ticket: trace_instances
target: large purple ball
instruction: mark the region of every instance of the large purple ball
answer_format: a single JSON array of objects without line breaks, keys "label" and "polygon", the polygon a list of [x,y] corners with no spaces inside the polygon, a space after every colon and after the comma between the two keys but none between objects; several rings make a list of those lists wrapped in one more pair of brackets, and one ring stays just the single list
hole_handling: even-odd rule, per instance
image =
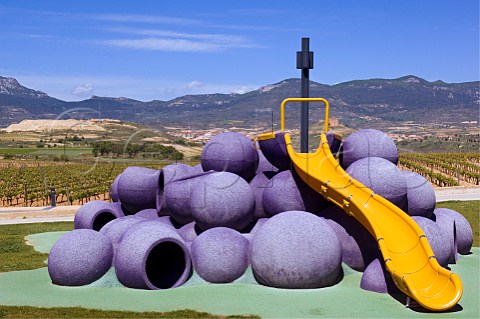
[{"label": "large purple ball", "polygon": [[258,150],[258,154],[259,158],[258,166],[256,171],[256,175],[257,175],[263,172],[274,172],[278,171],[278,168],[277,168],[272,164],[268,161],[264,155],[261,150]]},{"label": "large purple ball", "polygon": [[431,184],[422,176],[414,172],[406,171],[401,171],[401,174],[405,180],[407,184],[407,206],[406,212],[411,216],[422,216],[428,218],[431,216],[435,208],[436,202],[436,198],[434,190]]},{"label": "large purple ball", "polygon": [[402,209],[405,209],[407,194],[407,183],[403,177],[399,169],[393,164],[391,162],[379,157],[365,157],[351,164],[346,170],[347,173],[377,194],[383,197]]},{"label": "large purple ball", "polygon": [[184,241],[177,233],[175,229],[159,221],[143,221],[130,228],[123,236],[117,248],[114,264],[117,277],[122,284],[130,288],[147,289],[163,289],[174,288],[182,285],[189,278],[191,271],[191,267],[190,254]]},{"label": "large purple ball", "polygon": [[74,219],[74,225],[75,229],[90,229],[98,231],[106,224],[111,221],[117,218],[125,216],[123,212],[117,203],[110,203],[98,200],[94,200],[88,202],[80,207],[76,213]]},{"label": "large purple ball", "polygon": [[249,262],[248,258],[249,242],[243,235],[233,229],[222,227],[216,227],[208,230],[199,235],[193,242],[191,246],[191,251],[193,264],[198,275],[205,280],[212,283],[229,283],[241,277],[245,272],[248,266]]},{"label": "large purple ball", "polygon": [[360,283],[360,288],[370,291],[381,293],[391,293],[391,294],[400,292],[396,286],[390,274],[386,269],[384,262],[379,259],[375,259],[367,266],[362,276]]},{"label": "large purple ball", "polygon": [[448,260],[450,259],[451,249],[450,241],[444,235],[441,228],[436,223],[429,219],[424,217],[418,216],[412,216],[412,218],[420,227],[423,231],[431,247],[437,261],[440,265],[445,266],[448,264]]},{"label": "large purple ball", "polygon": [[260,140],[258,141],[260,148],[266,159],[281,171],[290,169],[292,165],[291,160],[288,154],[287,150],[284,136],[286,132],[275,132],[275,138],[264,140]]},{"label": "large purple ball", "polygon": [[255,199],[255,209],[254,218],[261,218],[268,217],[264,210],[263,205],[263,193],[266,188],[272,187],[272,181],[263,173],[259,173],[251,180],[249,184],[252,189]]},{"label": "large purple ball", "polygon": [[161,174],[159,191],[157,194],[156,203],[156,207],[159,211],[160,215],[166,216],[171,215],[165,202],[165,191],[171,183],[175,182],[175,181],[184,179],[194,175],[198,174],[197,169],[189,165],[181,163],[174,163],[166,166],[161,169]]},{"label": "large purple ball", "polygon": [[360,271],[364,271],[366,266],[379,255],[378,246],[374,238],[363,226],[363,225],[354,218],[346,214],[343,210],[335,206],[333,206],[319,212],[319,216],[326,218],[327,222],[334,231],[341,245],[342,253],[342,261],[351,268]]},{"label": "large purple ball", "polygon": [[346,168],[354,162],[367,157],[378,157],[383,158],[395,164],[398,164],[398,151],[393,141],[389,136],[382,132],[374,129],[365,129],[355,132],[345,139],[342,146],[342,167]]},{"label": "large purple ball", "polygon": [[455,264],[457,260],[457,244],[456,233],[455,220],[449,216],[441,213],[437,214],[433,213],[430,219],[434,221],[440,228],[442,232],[442,234],[449,242],[450,254],[449,252],[448,264]]},{"label": "large purple ball", "polygon": [[456,237],[456,241],[458,253],[465,255],[469,253],[471,249],[473,242],[473,233],[472,228],[467,219],[460,213],[450,209],[444,208],[438,208],[434,210],[434,214],[438,217],[438,216],[443,215],[454,220],[455,221]]},{"label": "large purple ball", "polygon": [[62,286],[77,286],[89,284],[95,281],[104,275],[111,266],[113,257],[113,250],[112,245],[106,236],[96,231],[88,229],[77,229],[63,235],[53,246],[50,252],[48,260],[48,271],[53,283]]},{"label": "large purple ball", "polygon": [[342,275],[341,260],[341,247],[335,233],[324,219],[309,213],[300,211],[289,211],[274,216],[264,223],[254,235],[251,246],[251,262],[254,275],[257,281],[263,285],[281,288],[317,288],[334,285],[338,282]]},{"label": "large purple ball", "polygon": [[127,167],[121,175],[118,182],[118,197],[124,208],[132,214],[145,209],[152,208],[157,208],[157,197],[159,192],[159,188],[162,181],[161,171],[143,167],[130,166],[132,167]]},{"label": "large purple ball", "polygon": [[114,203],[119,201],[118,194],[118,183],[121,174],[119,174],[114,180],[111,186],[110,193],[110,197]]},{"label": "large purple ball", "polygon": [[238,230],[242,230],[252,221],[255,208],[255,201],[252,189],[244,179],[237,175],[227,172],[217,172],[206,175],[198,180],[190,195],[192,214],[197,226],[203,230],[215,227],[228,227]]},{"label": "large purple ball", "polygon": [[263,189],[263,197],[262,202],[265,213],[269,216],[273,216],[282,212],[293,210],[306,211],[316,213],[320,211],[326,203],[322,196],[317,193],[300,180],[298,176],[290,171],[284,171],[275,175],[270,181],[267,188]]},{"label": "large purple ball", "polygon": [[247,137],[239,133],[233,132],[226,132],[214,136],[204,147],[201,156],[201,163],[204,171],[212,170],[220,172],[226,171],[236,174],[248,181],[252,179],[255,174],[258,164],[258,154],[252,141]]},{"label": "large purple ball", "polygon": [[103,234],[109,239],[112,244],[114,251],[116,251],[119,244],[124,233],[134,225],[140,222],[144,221],[144,219],[134,216],[131,215],[119,218],[118,218],[107,223],[99,232]]}]

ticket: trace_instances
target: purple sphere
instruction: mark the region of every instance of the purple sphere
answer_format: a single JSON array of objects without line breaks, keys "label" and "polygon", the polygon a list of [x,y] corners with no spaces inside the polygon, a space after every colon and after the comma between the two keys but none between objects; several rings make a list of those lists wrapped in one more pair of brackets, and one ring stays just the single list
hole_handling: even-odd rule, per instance
[{"label": "purple sphere", "polygon": [[473,242],[473,233],[472,228],[467,219],[460,213],[450,209],[444,208],[438,208],[434,210],[434,214],[438,217],[438,216],[443,215],[454,220],[455,224],[456,233],[456,242],[458,254],[459,253],[464,255],[469,253],[471,249]]},{"label": "purple sphere", "polygon": [[201,156],[201,162],[203,170],[206,171],[213,170],[219,172],[230,172],[238,175],[248,181],[252,179],[255,174],[258,164],[258,154],[252,141],[247,137],[239,133],[231,132],[227,132],[216,135],[205,144]]},{"label": "purple sphere", "polygon": [[306,185],[296,174],[289,171],[282,171],[274,176],[270,181],[267,188],[263,189],[263,199],[262,197],[263,209],[268,216],[273,216],[280,213],[293,210],[306,211],[316,213],[322,209],[326,202],[323,197]]},{"label": "purple sphere", "polygon": [[193,175],[198,174],[197,169],[189,165],[181,163],[173,163],[175,164],[170,164],[162,168],[162,172],[164,177],[163,185],[166,185],[177,180],[183,179]]},{"label": "purple sphere", "polygon": [[351,164],[346,170],[347,173],[377,194],[383,197],[402,209],[405,207],[407,195],[407,183],[403,177],[399,169],[393,164],[391,162],[379,157],[365,157]]},{"label": "purple sphere", "polygon": [[115,253],[119,244],[124,233],[134,225],[140,222],[144,221],[144,219],[134,216],[131,215],[119,218],[118,218],[108,223],[99,231],[109,239],[112,244]]},{"label": "purple sphere", "polygon": [[275,166],[268,161],[264,155],[261,150],[257,150],[259,159],[258,166],[256,171],[256,175],[257,175],[263,172],[276,172],[279,170]]},{"label": "purple sphere", "polygon": [[398,164],[398,151],[392,139],[386,134],[380,131],[373,129],[365,129],[355,132],[345,139],[342,146],[342,167],[346,168],[354,162],[367,157],[378,157],[386,159],[394,164]]},{"label": "purple sphere", "polygon": [[255,207],[254,218],[263,218],[268,217],[264,210],[263,205],[263,193],[266,188],[272,187],[272,182],[264,173],[259,173],[249,183],[254,195],[255,201]]},{"label": "purple sphere", "polygon": [[117,276],[120,282],[127,287],[141,289],[165,289],[174,288],[182,285],[189,278],[191,271],[191,264],[189,251],[184,241],[173,228],[159,221],[143,221],[130,228],[123,236],[117,248],[114,264]]},{"label": "purple sphere", "polygon": [[180,236],[188,243],[191,243],[197,238],[200,231],[199,231],[196,226],[194,221],[183,226],[179,229],[177,231]]},{"label": "purple sphere", "polygon": [[340,149],[341,143],[342,142],[341,137],[335,134],[335,133],[328,132],[326,135],[327,141],[329,145],[331,151],[333,155],[337,154]]},{"label": "purple sphere", "polygon": [[430,218],[435,208],[436,202],[436,198],[434,190],[431,184],[422,176],[414,172],[405,171],[401,171],[401,174],[405,180],[407,184],[407,197],[406,212],[411,216],[422,216],[428,218]]},{"label": "purple sphere", "polygon": [[366,266],[379,255],[378,246],[374,238],[363,226],[363,225],[354,218],[346,214],[343,210],[336,206],[332,206],[320,212],[319,216],[326,218],[326,221],[334,231],[341,245],[342,253],[342,261],[351,268],[358,271],[364,271]]},{"label": "purple sphere", "polygon": [[275,138],[266,140],[259,140],[258,142],[261,150],[267,160],[277,168],[281,171],[290,169],[292,165],[286,146],[284,135],[285,135],[285,132],[275,132]]},{"label": "purple sphere", "polygon": [[198,164],[194,166],[193,165],[193,169],[192,172],[196,174],[197,173],[201,173],[205,171],[203,169],[201,164],[202,163]]},{"label": "purple sphere", "polygon": [[196,184],[191,193],[191,203],[192,215],[198,227],[203,230],[215,227],[229,227],[240,231],[244,228],[252,221],[255,208],[255,201],[253,193],[248,183],[241,177],[232,173],[226,172],[216,172],[203,176]]},{"label": "purple sphere", "polygon": [[390,274],[387,270],[383,262],[379,259],[375,259],[367,266],[362,276],[360,284],[360,288],[365,290],[370,291],[381,293],[390,293],[392,294],[401,292],[396,286]]},{"label": "purple sphere", "polygon": [[281,288],[317,288],[334,285],[340,280],[342,274],[341,261],[341,247],[335,233],[324,219],[306,212],[296,211],[289,211],[274,216],[264,223],[256,233],[253,238],[251,246],[251,262],[254,275],[257,281],[263,285]]},{"label": "purple sphere", "polygon": [[119,200],[122,204],[122,206],[132,214],[145,209],[152,208],[157,208],[157,197],[159,192],[159,188],[163,180],[161,173],[161,171],[143,167],[130,166],[126,168],[119,178],[118,185],[118,194]]},{"label": "purple sphere", "polygon": [[160,218],[158,213],[157,209],[153,208],[148,208],[150,209],[145,209],[138,212],[134,215],[136,217],[149,220],[156,220]]},{"label": "purple sphere", "polygon": [[81,206],[76,213],[74,219],[74,225],[75,229],[90,229],[98,231],[106,224],[111,221],[117,218],[125,216],[123,212],[117,203],[110,203],[98,200],[93,200]]},{"label": "purple sphere", "polygon": [[449,252],[448,264],[455,264],[457,260],[457,246],[456,231],[455,220],[449,216],[445,214],[439,213],[437,216],[434,212],[430,219],[434,221],[440,228],[444,237],[449,242],[450,254]]},{"label": "purple sphere", "polygon": [[107,237],[96,231],[88,229],[77,229],[63,235],[53,246],[49,254],[48,263],[48,271],[53,283],[57,285],[66,286],[78,286],[90,284],[103,276],[111,266],[113,257],[113,250],[112,245]]},{"label": "purple sphere", "polygon": [[248,259],[249,241],[241,234],[233,229],[222,227],[218,227],[209,229],[198,236],[193,242],[191,246],[192,261],[196,271],[199,276],[208,282],[215,283],[229,283],[241,277],[245,272],[249,263]]},{"label": "purple sphere", "polygon": [[445,266],[448,264],[448,260],[450,259],[451,249],[450,241],[444,235],[441,228],[436,223],[429,219],[424,217],[418,216],[412,216],[412,218],[420,227],[423,231],[431,247],[437,261],[440,265]]},{"label": "purple sphere", "polygon": [[111,186],[110,193],[110,197],[113,202],[117,202],[119,201],[118,194],[118,183],[121,174],[119,174],[114,180]]}]

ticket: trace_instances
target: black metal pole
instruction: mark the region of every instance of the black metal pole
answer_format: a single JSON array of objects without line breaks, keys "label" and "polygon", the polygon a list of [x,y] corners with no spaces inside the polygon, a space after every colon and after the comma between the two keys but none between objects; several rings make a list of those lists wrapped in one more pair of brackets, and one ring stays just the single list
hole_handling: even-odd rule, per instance
[{"label": "black metal pole", "polygon": [[[313,52],[309,51],[309,38],[302,38],[302,51],[297,51],[297,69],[301,69],[301,98],[309,98],[309,70],[313,68]],[[308,137],[309,129],[309,102],[302,102],[301,111],[300,139],[301,149],[301,153],[308,153],[309,145]]]}]

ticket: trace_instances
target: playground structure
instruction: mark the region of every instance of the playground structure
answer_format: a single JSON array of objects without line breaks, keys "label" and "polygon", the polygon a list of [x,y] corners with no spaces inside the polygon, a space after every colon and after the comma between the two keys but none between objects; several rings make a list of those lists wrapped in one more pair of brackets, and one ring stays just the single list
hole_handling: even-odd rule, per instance
[{"label": "playground structure", "polygon": [[[214,136],[203,148],[200,166],[193,167],[183,164],[171,164],[159,170],[130,166],[114,180],[111,191],[112,203],[93,201],[81,206],[75,217],[75,230],[59,239],[50,252],[48,270],[53,282],[58,285],[72,286],[89,284],[103,275],[113,266],[118,279],[124,286],[139,289],[167,289],[179,287],[186,283],[194,271],[208,283],[229,283],[241,277],[250,264],[256,283],[272,287],[292,289],[316,289],[335,285],[343,279],[342,262],[357,271],[365,271],[360,286],[368,290],[386,292],[391,279],[399,292],[417,301],[422,307],[434,311],[444,311],[456,306],[462,295],[462,283],[457,275],[444,268],[447,264],[456,262],[457,253],[468,254],[474,237],[466,219],[456,212],[435,210],[434,192],[429,183],[417,173],[412,180],[421,182],[407,190],[408,183],[395,165],[398,158],[396,147],[386,134],[375,130],[357,132],[367,142],[362,145],[351,136],[342,142],[340,137],[328,131],[329,102],[322,98],[308,98],[308,70],[313,68],[313,53],[308,50],[308,41],[302,41],[302,51],[297,54],[297,68],[302,69],[302,98],[285,99],[280,106],[280,131],[258,135],[258,151],[253,142],[241,134],[229,132]],[[389,187],[368,187],[365,181],[360,182],[363,173],[352,170],[356,163],[370,159],[379,163],[373,170],[394,169],[396,181],[404,186],[392,198]],[[308,104],[319,101],[325,105],[324,129],[316,152],[308,153]],[[285,130],[285,105],[290,102],[302,102],[301,152],[295,152],[290,134]],[[426,195],[409,197],[421,186]],[[432,228],[420,229],[420,222]],[[383,170],[379,176],[391,174]]]}]

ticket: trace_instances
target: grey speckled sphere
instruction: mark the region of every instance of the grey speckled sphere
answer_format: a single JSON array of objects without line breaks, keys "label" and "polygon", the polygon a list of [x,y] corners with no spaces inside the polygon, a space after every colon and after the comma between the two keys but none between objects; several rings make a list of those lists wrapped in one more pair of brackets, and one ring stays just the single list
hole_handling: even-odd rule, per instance
[{"label": "grey speckled sphere", "polygon": [[247,181],[251,180],[255,174],[258,164],[258,154],[253,142],[247,137],[242,134],[234,132],[225,132],[217,135],[210,139],[204,146],[201,156],[201,162],[203,170],[206,171],[212,170],[220,172],[224,171],[234,173],[240,176]]},{"label": "grey speckled sphere", "polygon": [[103,234],[109,239],[112,245],[115,252],[119,243],[124,233],[134,225],[140,222],[144,221],[144,219],[130,215],[128,216],[122,217],[111,221],[104,226],[99,232]]},{"label": "grey speckled sphere", "polygon": [[406,212],[411,216],[422,216],[428,218],[431,216],[435,208],[436,202],[436,198],[434,190],[431,184],[422,176],[414,172],[406,171],[401,171],[401,174],[405,180],[407,184],[407,199]]},{"label": "grey speckled sphere", "polygon": [[291,168],[292,164],[289,156],[287,150],[284,135],[286,134],[283,132],[275,132],[275,138],[267,140],[259,140],[258,142],[261,150],[267,160],[281,171],[288,170]]},{"label": "grey speckled sphere", "polygon": [[111,221],[117,218],[124,216],[123,211],[119,208],[117,203],[110,203],[98,200],[94,200],[88,202],[80,207],[76,213],[74,219],[74,225],[75,229],[90,229],[98,231],[106,224]]},{"label": "grey speckled sphere", "polygon": [[457,260],[457,247],[456,230],[455,221],[450,215],[440,213],[437,215],[433,213],[430,219],[434,221],[440,228],[442,232],[442,234],[449,242],[450,254],[449,252],[448,264],[455,264]]},{"label": "grey speckled sphere", "polygon": [[119,174],[115,179],[112,184],[111,186],[110,193],[110,197],[114,203],[119,201],[118,194],[118,183],[121,174]]},{"label": "grey speckled sphere", "polygon": [[275,175],[270,181],[269,186],[263,190],[263,197],[262,202],[265,213],[269,216],[273,216],[282,212],[293,210],[306,211],[317,213],[323,208],[326,202],[321,195],[317,193],[305,184],[297,177],[295,172],[284,171]]},{"label": "grey speckled sphere", "polygon": [[130,288],[147,289],[165,289],[174,288],[182,285],[189,277],[191,273],[191,265],[190,254],[183,239],[177,233],[174,229],[163,223],[158,221],[144,221],[133,226],[123,235],[122,239],[117,248],[114,264],[117,277],[122,284]]},{"label": "grey speckled sphere", "polygon": [[263,193],[266,188],[272,187],[272,181],[263,173],[259,173],[251,180],[249,184],[252,189],[255,199],[255,212],[254,214],[255,218],[263,218],[268,217],[264,210],[263,205]]},{"label": "grey speckled sphere", "polygon": [[360,283],[360,288],[370,291],[381,293],[388,293],[392,294],[401,292],[396,286],[390,274],[386,269],[384,263],[379,259],[375,259],[367,266],[362,276]]},{"label": "grey speckled sphere", "polygon": [[248,183],[241,177],[232,173],[226,172],[215,172],[202,177],[192,190],[191,195],[191,203],[192,215],[196,224],[201,230],[205,230],[215,227],[229,227],[240,231],[244,228],[252,221],[255,208],[255,201],[253,193]]},{"label": "grey speckled sphere", "polygon": [[118,185],[118,194],[119,200],[122,204],[122,206],[132,214],[145,209],[152,208],[157,208],[156,203],[160,185],[162,181],[162,177],[159,170],[142,167],[131,166],[126,168],[119,178]]},{"label": "grey speckled sphere", "polygon": [[438,208],[434,210],[434,214],[438,217],[438,216],[443,215],[447,216],[455,221],[457,251],[461,254],[467,254],[470,252],[473,242],[473,233],[472,228],[467,219],[461,214],[453,210],[445,208]]},{"label": "grey speckled sphere", "polygon": [[346,168],[354,162],[363,158],[370,157],[380,157],[386,159],[394,164],[398,164],[398,151],[393,141],[389,136],[382,132],[374,129],[364,129],[353,133],[344,140],[342,147],[342,167]]},{"label": "grey speckled sphere", "polygon": [[407,183],[403,177],[399,169],[393,164],[391,162],[379,157],[365,157],[351,164],[346,170],[347,173],[373,191],[391,202],[401,209],[405,209],[407,197]]},{"label": "grey speckled sphere", "polygon": [[57,285],[66,286],[78,286],[90,284],[104,275],[111,266],[113,257],[113,248],[108,238],[99,232],[88,229],[77,229],[65,234],[55,243],[50,252],[48,260],[48,271],[53,283]]},{"label": "grey speckled sphere", "polygon": [[248,259],[249,241],[241,234],[233,229],[222,227],[216,227],[208,230],[199,235],[193,242],[191,246],[192,261],[195,269],[199,276],[205,280],[212,283],[229,283],[241,277],[245,272],[249,264]]},{"label": "grey speckled sphere", "polygon": [[412,218],[420,227],[423,231],[426,236],[429,243],[434,253],[438,263],[443,266],[447,265],[450,258],[451,251],[451,247],[450,242],[443,233],[441,228],[436,223],[429,219],[424,217],[418,216],[412,216]]},{"label": "grey speckled sphere", "polygon": [[354,218],[348,215],[338,207],[332,206],[320,212],[319,216],[324,217],[335,233],[341,245],[342,251],[342,261],[351,268],[358,271],[364,271],[368,264],[379,255],[378,246],[372,235]]},{"label": "grey speckled sphere", "polygon": [[341,247],[335,233],[324,219],[309,213],[300,211],[290,211],[273,216],[260,227],[253,238],[251,246],[251,262],[254,275],[257,281],[263,285],[281,288],[317,288],[334,285],[340,281],[342,273],[341,262]]}]

